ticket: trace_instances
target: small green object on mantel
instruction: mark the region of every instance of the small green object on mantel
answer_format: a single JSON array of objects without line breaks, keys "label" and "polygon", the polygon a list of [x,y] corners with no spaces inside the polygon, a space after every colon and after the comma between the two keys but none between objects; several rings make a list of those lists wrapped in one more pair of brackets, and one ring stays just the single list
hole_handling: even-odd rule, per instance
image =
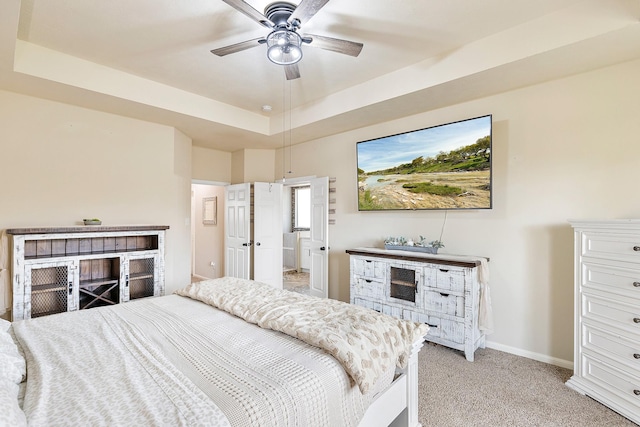
[{"label": "small green object on mantel", "polygon": [[96,218],[92,218],[94,219],[83,219],[84,225],[101,225],[101,220]]}]

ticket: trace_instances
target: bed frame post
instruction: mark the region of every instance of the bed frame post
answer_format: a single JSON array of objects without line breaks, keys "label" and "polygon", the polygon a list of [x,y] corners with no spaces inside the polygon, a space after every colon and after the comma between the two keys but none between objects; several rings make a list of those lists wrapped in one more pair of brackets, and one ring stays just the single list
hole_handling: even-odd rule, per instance
[{"label": "bed frame post", "polygon": [[421,338],[413,343],[410,357],[408,362],[407,371],[407,415],[408,419],[407,425],[411,427],[422,427],[418,420],[418,404],[419,400],[418,393],[418,355],[420,350],[423,346],[424,339]]},{"label": "bed frame post", "polygon": [[418,420],[418,407],[419,403],[418,392],[418,355],[425,339],[421,338],[413,343],[411,352],[407,366],[404,371],[406,379],[406,388],[405,392],[406,402],[406,407],[390,425],[389,427],[422,427]]}]

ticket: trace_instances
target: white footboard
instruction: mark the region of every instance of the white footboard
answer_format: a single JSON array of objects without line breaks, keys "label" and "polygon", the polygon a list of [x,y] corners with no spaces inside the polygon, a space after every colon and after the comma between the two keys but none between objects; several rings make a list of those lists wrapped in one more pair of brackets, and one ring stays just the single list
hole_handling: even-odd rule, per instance
[{"label": "white footboard", "polygon": [[402,370],[400,374],[386,390],[376,397],[367,410],[363,418],[359,424],[359,427],[385,427],[389,426],[398,427],[422,427],[418,420],[418,354],[423,345],[424,340],[421,338],[413,343],[411,355],[406,369]]}]

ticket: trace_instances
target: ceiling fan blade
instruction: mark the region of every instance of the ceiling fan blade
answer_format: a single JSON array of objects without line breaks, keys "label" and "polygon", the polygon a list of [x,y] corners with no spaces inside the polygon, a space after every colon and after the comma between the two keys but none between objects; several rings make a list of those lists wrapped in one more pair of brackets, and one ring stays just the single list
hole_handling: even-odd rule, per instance
[{"label": "ceiling fan blade", "polygon": [[262,37],[254,39],[249,40],[231,45],[211,50],[211,54],[212,53],[218,56],[224,56],[251,48],[255,47],[261,44],[260,41],[265,39]]},{"label": "ceiling fan blade", "polygon": [[302,24],[306,22],[312,18],[329,0],[302,0],[287,21],[292,24],[296,19]]},{"label": "ceiling fan blade", "polygon": [[265,16],[243,0],[221,0],[226,3],[240,12],[264,26],[270,28],[274,28],[274,23]]},{"label": "ceiling fan blade", "polygon": [[309,45],[331,51],[357,57],[360,53],[364,44],[355,42],[323,36],[309,34],[305,34],[305,37],[310,37],[312,40]]},{"label": "ceiling fan blade", "polygon": [[300,74],[299,69],[297,64],[292,64],[290,65],[286,65],[284,66],[286,79],[289,80],[293,80],[299,78],[300,78]]}]

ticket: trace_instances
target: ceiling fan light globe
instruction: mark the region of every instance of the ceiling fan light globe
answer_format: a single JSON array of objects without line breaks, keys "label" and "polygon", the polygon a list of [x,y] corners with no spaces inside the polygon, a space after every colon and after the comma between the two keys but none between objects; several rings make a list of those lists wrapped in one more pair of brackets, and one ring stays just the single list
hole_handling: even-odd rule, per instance
[{"label": "ceiling fan light globe", "polygon": [[281,65],[290,65],[296,63],[300,61],[302,57],[302,52],[300,48],[296,46],[287,46],[283,47],[278,45],[270,47],[267,51],[267,56],[270,61],[276,64]]},{"label": "ceiling fan light globe", "polygon": [[269,34],[266,39],[266,43],[268,47],[267,52],[267,56],[270,61],[279,65],[290,65],[296,63],[301,60],[302,56],[301,43],[302,45],[302,39],[296,32],[287,30],[276,30]]}]

